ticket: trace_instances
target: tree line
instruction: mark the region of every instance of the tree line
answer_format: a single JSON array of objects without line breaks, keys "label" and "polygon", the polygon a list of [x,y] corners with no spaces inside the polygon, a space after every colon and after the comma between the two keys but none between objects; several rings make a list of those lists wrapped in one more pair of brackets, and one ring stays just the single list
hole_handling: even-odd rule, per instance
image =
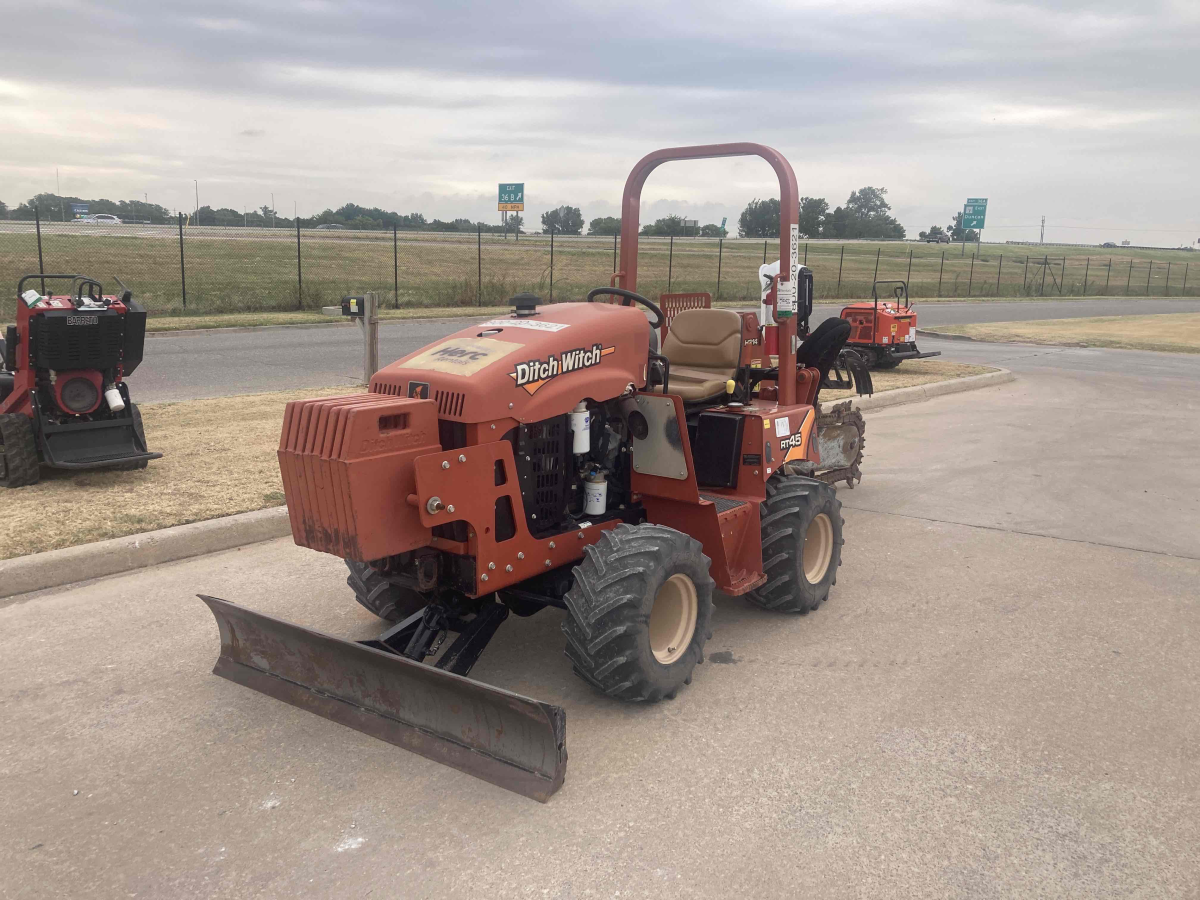
[{"label": "tree line", "polygon": [[[825,198],[801,197],[798,212],[800,235],[807,239],[904,239],[905,229],[891,214],[886,189],[868,186],[852,192],[845,203],[832,209]],[[339,226],[347,229],[501,233],[511,231],[524,233],[524,218],[510,213],[505,224],[491,224],[463,218],[448,220],[428,219],[421,213],[402,214],[380,208],[348,203],[336,209],[327,209],[316,215],[299,218],[300,227]],[[111,214],[126,220],[159,223],[174,221],[171,211],[161,205],[138,201],[88,200],[42,192],[12,209],[0,201],[0,218],[32,220],[36,210],[43,220],[72,219],[71,204],[87,203],[90,215]],[[187,216],[189,223],[203,226],[295,228],[297,219],[282,215],[265,204],[254,211],[205,206]],[[738,218],[738,235],[744,238],[777,238],[779,234],[779,199],[751,200]],[[678,215],[670,215],[641,226],[643,236],[727,237],[727,230],[716,224],[695,225]],[[585,221],[580,208],[564,204],[541,214],[542,234],[583,235]],[[953,241],[975,241],[976,231],[961,228],[961,214],[957,214],[946,229],[935,225],[919,234],[922,239],[948,233]],[[608,236],[620,233],[620,217],[596,217],[587,222],[587,235]]]}]

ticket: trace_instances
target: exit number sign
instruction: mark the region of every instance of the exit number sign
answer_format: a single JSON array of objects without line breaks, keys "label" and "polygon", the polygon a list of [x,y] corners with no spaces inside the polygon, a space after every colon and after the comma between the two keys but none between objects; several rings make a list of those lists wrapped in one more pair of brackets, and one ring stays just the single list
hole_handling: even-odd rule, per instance
[{"label": "exit number sign", "polygon": [[980,229],[984,227],[987,205],[987,198],[969,198],[964,205],[962,219],[962,228]]},{"label": "exit number sign", "polygon": [[500,183],[498,197],[498,211],[524,211],[524,183]]}]

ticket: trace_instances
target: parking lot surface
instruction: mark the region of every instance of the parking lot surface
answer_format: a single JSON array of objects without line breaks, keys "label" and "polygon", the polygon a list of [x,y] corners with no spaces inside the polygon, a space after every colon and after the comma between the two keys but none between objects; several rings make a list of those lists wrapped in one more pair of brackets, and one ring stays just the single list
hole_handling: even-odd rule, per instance
[{"label": "parking lot surface", "polygon": [[730,897],[1195,897],[1200,890],[1200,600],[1200,470],[1200,359],[1191,356],[939,342],[949,358],[1007,366],[1019,374],[1015,383],[869,414],[864,482],[839,494],[846,510],[844,561],[829,603],[805,618],[767,614],[736,598],[719,598],[707,660],[677,699],[648,707],[613,704],[570,673],[556,610],[506,623],[471,676],[566,707],[569,759],[565,786],[543,806],[210,675],[219,648],[216,627],[195,593],[209,593],[346,637],[370,637],[380,626],[351,600],[338,560],[278,541],[7,601],[0,609],[0,791],[0,897]]}]

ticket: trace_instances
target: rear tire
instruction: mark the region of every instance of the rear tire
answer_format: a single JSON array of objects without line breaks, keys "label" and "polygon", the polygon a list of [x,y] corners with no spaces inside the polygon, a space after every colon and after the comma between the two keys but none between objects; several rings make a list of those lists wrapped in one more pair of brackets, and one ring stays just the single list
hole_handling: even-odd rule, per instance
[{"label": "rear tire", "polygon": [[875,368],[882,370],[888,370],[896,368],[900,364],[901,360],[894,358],[887,354],[881,353],[876,356]]},{"label": "rear tire", "polygon": [[568,642],[565,652],[578,676],[608,695],[621,700],[653,702],[673,697],[683,685],[690,683],[694,666],[703,660],[703,646],[709,637],[714,583],[709,573],[710,562],[698,541],[667,526],[622,524],[604,534],[574,570],[575,582],[564,598],[569,613],[561,626]]},{"label": "rear tire", "polygon": [[806,613],[819,607],[835,583],[843,543],[841,505],[833,486],[814,479],[801,476],[773,477],[766,485],[767,499],[760,507],[765,583],[747,594],[751,601],[762,608],[777,612]]},{"label": "rear tire", "polygon": [[0,414],[0,486],[15,488],[37,484],[40,478],[40,463],[31,418],[22,414]]},{"label": "rear tire", "polygon": [[375,615],[389,622],[397,622],[426,606],[429,602],[419,592],[392,584],[367,563],[345,559],[349,574],[347,584],[355,593],[356,600]]}]

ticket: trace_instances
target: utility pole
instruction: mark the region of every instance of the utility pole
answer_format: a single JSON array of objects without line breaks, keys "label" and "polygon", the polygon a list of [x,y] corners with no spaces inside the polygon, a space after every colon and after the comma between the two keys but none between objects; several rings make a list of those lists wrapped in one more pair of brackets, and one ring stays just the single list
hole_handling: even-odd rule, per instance
[{"label": "utility pole", "polygon": [[1040,244],[1044,243],[1044,234],[1046,217],[1043,214],[1041,217],[1041,229],[1039,241]]},{"label": "utility pole", "polygon": [[56,166],[56,191],[59,196],[60,204],[60,221],[65,222],[65,212],[61,192],[61,188],[59,176],[59,170]]},{"label": "utility pole", "polygon": [[152,215],[150,214],[148,200],[148,192],[144,192],[144,203],[146,211],[147,218],[147,222],[152,224]]},{"label": "utility pole", "polygon": [[196,224],[198,224],[198,211],[199,207],[198,200],[198,180],[194,179],[195,195],[195,214]]},{"label": "utility pole", "polygon": [[275,226],[275,206],[274,195],[272,191],[271,196],[271,227],[274,228]]}]

